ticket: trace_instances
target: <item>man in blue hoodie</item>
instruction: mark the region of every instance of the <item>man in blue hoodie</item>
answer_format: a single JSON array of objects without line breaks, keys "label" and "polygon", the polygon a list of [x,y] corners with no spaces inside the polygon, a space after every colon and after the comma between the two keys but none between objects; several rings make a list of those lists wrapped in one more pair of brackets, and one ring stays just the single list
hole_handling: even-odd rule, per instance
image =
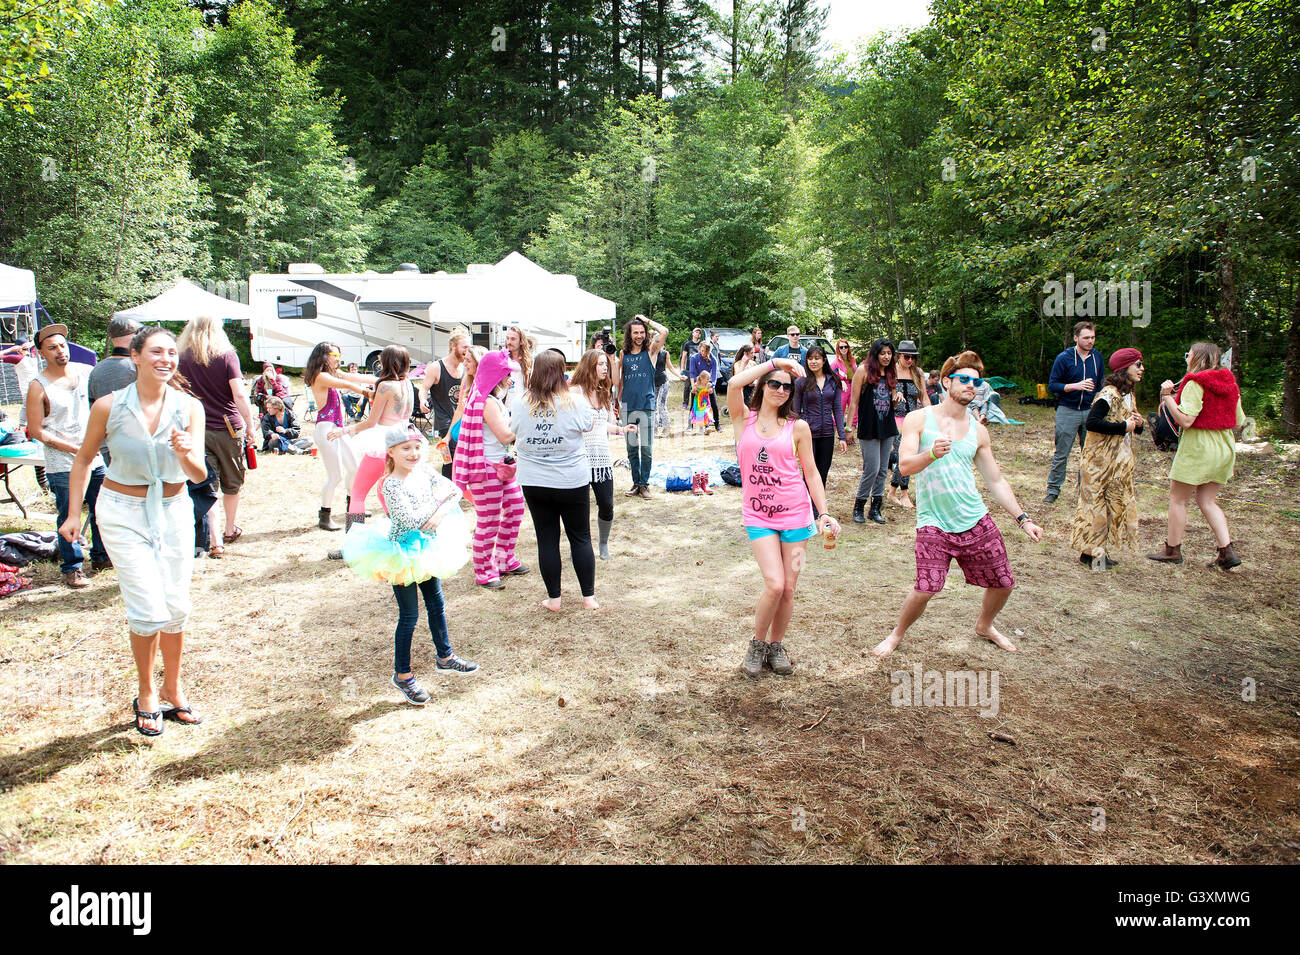
[{"label": "man in blue hoodie", "polygon": [[1105,371],[1105,362],[1101,353],[1093,348],[1096,336],[1095,325],[1089,321],[1080,321],[1073,327],[1075,346],[1062,351],[1054,360],[1047,389],[1057,397],[1055,420],[1055,450],[1052,460],[1044,504],[1056,502],[1067,473],[1068,462],[1076,436],[1082,449],[1085,438],[1085,424],[1094,395],[1101,387]]}]

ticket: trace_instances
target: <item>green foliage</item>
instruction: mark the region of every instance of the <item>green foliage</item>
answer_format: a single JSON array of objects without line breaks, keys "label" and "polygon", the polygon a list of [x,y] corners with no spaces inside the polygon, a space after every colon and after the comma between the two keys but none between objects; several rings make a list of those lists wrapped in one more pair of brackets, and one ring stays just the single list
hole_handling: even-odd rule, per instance
[{"label": "green foliage", "polygon": [[290,261],[315,261],[331,271],[352,271],[364,266],[371,227],[362,206],[369,190],[360,185],[356,167],[332,132],[338,120],[338,102],[321,95],[312,65],[303,63],[290,32],[264,3],[249,2],[232,7],[226,23],[198,37],[194,126],[200,140],[194,154],[194,172],[210,189],[214,204],[211,246],[213,259],[239,277],[258,271],[283,272]]},{"label": "green foliage", "polygon": [[609,113],[595,135],[596,149],[577,158],[569,196],[549,218],[546,234],[529,245],[528,254],[547,269],[576,275],[582,287],[615,301],[624,317],[640,312],[654,317],[663,295],[660,277],[664,269],[664,252],[656,203],[663,179],[672,174],[674,119],[665,103],[647,95]]},{"label": "green foliage", "polygon": [[405,262],[416,263],[424,272],[463,271],[469,263],[481,261],[478,242],[460,223],[465,219],[454,170],[449,169],[445,150],[440,147],[431,147],[420,164],[409,172],[398,196],[384,204],[379,211],[378,241],[371,260],[379,270],[390,271]]},{"label": "green foliage", "polygon": [[176,274],[187,271],[205,272],[209,264],[204,243],[206,199],[188,164],[193,142],[184,62],[196,17],[168,0],[99,9],[58,62],[49,79],[31,91],[31,111],[0,114],[0,140],[16,147],[0,151],[0,245],[5,257],[38,272],[38,291],[51,314],[78,331],[95,328],[116,309],[157,293]]},{"label": "green foliage", "polygon": [[8,108],[32,112],[32,91],[51,76],[52,62],[57,63],[66,52],[78,29],[83,26],[96,7],[100,5],[99,0],[0,0],[0,111]]}]

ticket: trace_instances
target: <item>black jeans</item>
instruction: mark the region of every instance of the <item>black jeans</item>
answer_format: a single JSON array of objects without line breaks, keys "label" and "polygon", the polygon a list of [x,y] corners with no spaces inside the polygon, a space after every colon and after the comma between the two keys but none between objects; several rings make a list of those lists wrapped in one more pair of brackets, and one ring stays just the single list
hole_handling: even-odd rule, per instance
[{"label": "black jeans", "polygon": [[422,582],[403,585],[394,585],[393,590],[398,606],[398,620],[395,632],[394,673],[411,673],[410,652],[414,630],[419,618],[419,596],[423,595],[428,615],[431,634],[438,655],[444,659],[452,654],[444,610],[443,596],[438,578],[430,578]]},{"label": "black jeans", "polygon": [[909,488],[910,476],[903,476],[899,468],[899,454],[901,443],[901,434],[895,437],[893,448],[890,458],[889,465],[892,469],[891,485],[896,488],[900,488],[906,490]]},{"label": "black jeans", "polygon": [[614,512],[613,507],[614,482],[612,477],[601,481],[591,481],[591,487],[595,495],[598,519],[605,521],[612,521]]},{"label": "black jeans", "polygon": [[577,488],[560,489],[538,486],[521,486],[536,532],[539,568],[550,600],[561,597],[561,560],[559,542],[561,522],[569,541],[572,561],[584,597],[594,597],[595,573],[595,556],[591,545],[589,524],[590,498],[587,484]]}]

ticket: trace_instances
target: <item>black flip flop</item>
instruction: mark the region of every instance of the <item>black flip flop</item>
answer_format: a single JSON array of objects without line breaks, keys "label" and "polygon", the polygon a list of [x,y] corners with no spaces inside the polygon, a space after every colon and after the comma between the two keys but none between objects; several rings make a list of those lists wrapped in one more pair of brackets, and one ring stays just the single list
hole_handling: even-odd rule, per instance
[{"label": "black flip flop", "polygon": [[[184,725],[197,725],[203,723],[203,716],[195,717],[191,706],[178,707],[160,700],[160,710],[164,720],[169,719]],[[192,719],[182,719],[179,714],[187,714]]]},{"label": "black flip flop", "polygon": [[[163,714],[161,710],[150,712],[140,710],[138,704],[138,696],[133,701],[132,706],[135,716],[135,729],[142,735],[149,737],[161,736],[163,732]],[[142,720],[157,721],[160,727],[155,730],[145,728],[142,724]]]}]

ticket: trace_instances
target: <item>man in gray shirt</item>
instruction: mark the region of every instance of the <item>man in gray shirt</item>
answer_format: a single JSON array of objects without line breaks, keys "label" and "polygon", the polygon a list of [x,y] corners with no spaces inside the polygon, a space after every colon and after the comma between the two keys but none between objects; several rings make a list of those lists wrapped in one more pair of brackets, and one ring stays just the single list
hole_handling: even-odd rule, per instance
[{"label": "man in gray shirt", "polygon": [[[135,382],[137,375],[136,367],[130,357],[130,344],[140,325],[133,319],[122,317],[114,317],[109,324],[107,335],[110,346],[110,354],[91,371],[88,381],[88,391],[89,401],[92,406],[99,398],[123,388]],[[107,443],[100,445],[105,464],[110,463]]]}]

